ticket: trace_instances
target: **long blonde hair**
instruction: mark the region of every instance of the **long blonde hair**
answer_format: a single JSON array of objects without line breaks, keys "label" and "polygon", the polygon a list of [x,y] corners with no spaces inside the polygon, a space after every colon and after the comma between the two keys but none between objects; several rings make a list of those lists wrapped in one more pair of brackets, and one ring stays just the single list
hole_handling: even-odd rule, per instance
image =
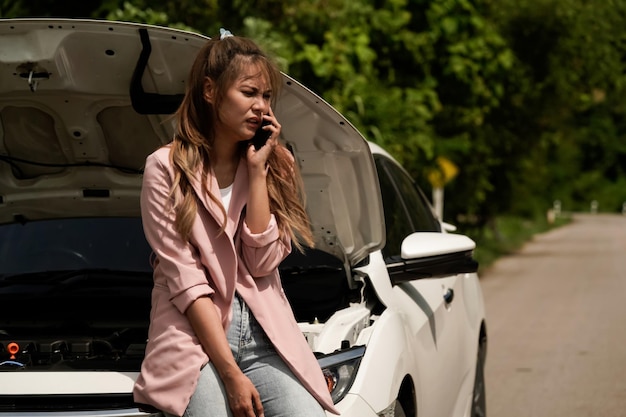
[{"label": "long blonde hair", "polygon": [[[176,212],[175,228],[185,239],[189,238],[191,228],[197,212],[197,198],[191,185],[191,180],[197,178],[199,167],[202,165],[201,182],[209,197],[221,207],[224,218],[221,228],[223,232],[227,219],[226,212],[219,199],[207,190],[207,175],[211,166],[210,158],[215,138],[213,127],[216,119],[216,111],[223,99],[227,90],[241,74],[245,66],[257,64],[267,78],[273,92],[272,100],[276,97],[282,84],[282,77],[275,63],[269,59],[253,41],[242,37],[230,36],[221,40],[217,38],[209,40],[199,52],[190,70],[185,96],[175,115],[177,126],[170,153],[175,175],[170,194],[174,201],[173,208]],[[267,183],[270,202],[270,210],[276,217],[281,233],[288,233],[297,249],[302,250],[302,245],[313,247],[314,243],[308,216],[304,207],[304,195],[302,181],[297,165],[288,150],[280,144],[269,157]],[[205,97],[205,84],[206,76],[212,81],[215,93],[213,103],[209,103]],[[245,155],[246,143],[242,142],[240,148],[241,158]]]}]

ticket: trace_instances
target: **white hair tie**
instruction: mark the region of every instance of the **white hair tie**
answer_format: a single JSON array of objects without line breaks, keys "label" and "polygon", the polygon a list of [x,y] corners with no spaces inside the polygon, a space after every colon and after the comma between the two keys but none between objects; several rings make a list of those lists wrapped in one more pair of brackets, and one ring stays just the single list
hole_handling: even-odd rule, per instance
[{"label": "white hair tie", "polygon": [[228,37],[234,36],[230,31],[223,28],[220,28],[220,40],[222,40]]}]

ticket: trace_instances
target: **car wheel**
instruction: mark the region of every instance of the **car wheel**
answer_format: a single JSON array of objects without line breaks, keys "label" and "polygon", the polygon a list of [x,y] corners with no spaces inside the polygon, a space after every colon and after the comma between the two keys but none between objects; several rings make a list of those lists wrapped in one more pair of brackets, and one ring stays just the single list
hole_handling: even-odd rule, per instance
[{"label": "car wheel", "polygon": [[472,402],[472,408],[471,417],[486,417],[486,393],[484,371],[486,352],[486,343],[480,343],[477,357],[475,381],[474,384]]},{"label": "car wheel", "polygon": [[394,417],[406,417],[406,415],[403,408],[401,404],[397,399],[395,402],[394,413]]}]

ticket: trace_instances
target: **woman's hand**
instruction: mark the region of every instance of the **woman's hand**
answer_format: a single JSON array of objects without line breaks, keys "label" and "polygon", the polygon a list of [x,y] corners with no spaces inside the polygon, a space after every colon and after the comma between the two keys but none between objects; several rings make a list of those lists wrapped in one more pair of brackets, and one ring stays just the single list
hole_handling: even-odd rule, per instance
[{"label": "woman's hand", "polygon": [[264,145],[257,150],[251,144],[249,147],[247,153],[248,168],[251,175],[267,171],[266,170],[266,162],[270,155],[278,144],[278,138],[281,131],[281,127],[270,106],[268,115],[263,115],[263,120],[271,122],[269,124],[263,127],[263,129],[270,132],[270,136]]},{"label": "woman's hand", "polygon": [[234,417],[264,417],[263,409],[259,394],[257,390],[250,380],[241,372],[235,372],[235,375],[223,375],[222,380],[225,386],[228,401]]},{"label": "woman's hand", "polygon": [[281,126],[276,119],[270,107],[268,115],[263,115],[264,119],[272,122],[265,127],[272,132],[265,145],[256,151],[252,144],[248,147],[247,154],[247,160],[249,179],[249,189],[246,216],[246,223],[252,233],[261,233],[266,230],[270,220],[270,212],[269,199],[267,185],[267,177],[268,169],[267,164],[269,156],[274,152],[278,144],[278,137],[281,131]]}]

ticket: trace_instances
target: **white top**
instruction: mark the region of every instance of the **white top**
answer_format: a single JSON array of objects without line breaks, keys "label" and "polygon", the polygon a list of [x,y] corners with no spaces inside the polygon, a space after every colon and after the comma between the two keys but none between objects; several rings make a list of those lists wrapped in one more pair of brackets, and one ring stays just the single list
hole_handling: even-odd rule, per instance
[{"label": "white top", "polygon": [[221,199],[222,199],[222,203],[226,212],[228,212],[232,193],[233,184],[231,183],[232,184],[226,187],[227,188],[220,189]]}]

